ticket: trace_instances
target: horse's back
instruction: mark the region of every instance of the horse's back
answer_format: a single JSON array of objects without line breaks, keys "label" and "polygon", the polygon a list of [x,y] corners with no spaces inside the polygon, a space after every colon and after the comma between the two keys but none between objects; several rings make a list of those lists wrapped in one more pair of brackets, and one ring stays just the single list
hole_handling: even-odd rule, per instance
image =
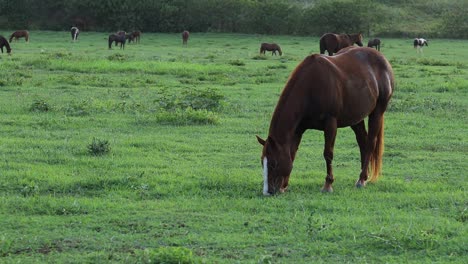
[{"label": "horse's back", "polygon": [[[365,91],[362,87],[366,87],[370,96],[376,100],[387,103],[393,93],[394,79],[393,70],[387,59],[379,52],[371,48],[361,48],[350,46],[339,51],[336,57],[334,57],[335,63],[344,73],[347,76],[345,82],[346,82],[345,89],[350,93],[357,95],[359,95],[360,90]],[[364,95],[360,100],[366,100]]]},{"label": "horse's back", "polygon": [[309,113],[314,117],[332,115],[337,117],[339,127],[349,126],[357,123],[370,114],[374,109],[378,102],[387,103],[393,93],[393,72],[390,65],[383,55],[371,48],[359,48],[351,46],[340,51],[334,56],[328,56],[316,54],[308,57],[298,66],[290,78],[292,89],[297,90],[301,97],[309,101]]}]

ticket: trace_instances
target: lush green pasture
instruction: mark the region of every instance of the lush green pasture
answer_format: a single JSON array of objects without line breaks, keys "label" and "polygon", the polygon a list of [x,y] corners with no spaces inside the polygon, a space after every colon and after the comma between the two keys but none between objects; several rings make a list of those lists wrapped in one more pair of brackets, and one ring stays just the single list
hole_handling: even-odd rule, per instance
[{"label": "lush green pasture", "polygon": [[[307,55],[318,52],[318,37],[304,37],[212,34],[192,34],[188,47],[183,47],[179,34],[142,34],[141,44],[128,44],[124,50],[107,48],[107,34],[83,32],[76,43],[71,43],[69,32],[31,32],[31,43],[14,42],[12,56],[0,54],[0,263],[191,263],[386,263],[466,263],[468,251],[467,213],[468,95],[468,41],[431,39],[423,54],[417,54],[410,39],[383,39],[382,51],[393,65],[397,83],[391,105],[386,115],[384,174],[378,182],[359,190],[353,186],[359,175],[359,154],[352,129],[340,129],[336,141],[334,165],[335,175],[334,193],[326,194],[320,192],[325,176],[322,132],[306,131],[297,156],[288,192],[274,197],[263,197],[260,158],[261,148],[254,135],[266,136],[271,116],[279,95],[293,69]],[[283,47],[283,56],[258,56],[259,43],[275,41]],[[92,148],[93,139],[100,148]],[[108,150],[101,156],[99,150]]]}]

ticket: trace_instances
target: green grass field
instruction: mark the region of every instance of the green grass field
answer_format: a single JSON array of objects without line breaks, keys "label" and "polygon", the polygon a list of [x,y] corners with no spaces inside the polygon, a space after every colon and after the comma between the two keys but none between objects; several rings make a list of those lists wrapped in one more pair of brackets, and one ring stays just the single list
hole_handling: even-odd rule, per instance
[{"label": "green grass field", "polygon": [[[383,39],[382,51],[393,66],[396,80],[395,92],[386,115],[383,175],[379,181],[360,190],[353,186],[359,175],[359,151],[351,128],[340,129],[336,140],[334,164],[334,193],[326,194],[320,192],[326,173],[323,156],[323,133],[318,131],[306,131],[296,158],[288,192],[271,198],[262,196],[261,148],[254,135],[266,136],[274,107],[289,75],[305,56],[318,52],[318,37],[271,36],[193,33],[187,47],[182,47],[180,34],[142,34],[141,44],[127,44],[125,50],[107,48],[106,33],[82,32],[77,43],[72,43],[69,32],[32,31],[30,43],[14,42],[12,56],[0,54],[0,263],[350,263],[466,263],[468,252],[467,211],[468,95],[468,41],[433,39],[420,55],[412,46],[412,39]],[[260,42],[277,42],[283,47],[283,56],[258,56]],[[0,31],[5,36],[12,32]]]}]

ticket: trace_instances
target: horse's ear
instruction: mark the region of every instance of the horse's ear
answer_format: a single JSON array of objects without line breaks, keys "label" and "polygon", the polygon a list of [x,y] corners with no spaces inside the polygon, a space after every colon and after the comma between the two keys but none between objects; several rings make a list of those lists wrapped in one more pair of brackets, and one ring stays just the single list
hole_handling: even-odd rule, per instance
[{"label": "horse's ear", "polygon": [[257,135],[256,136],[257,140],[260,144],[264,146],[266,142],[266,141],[261,138]]}]

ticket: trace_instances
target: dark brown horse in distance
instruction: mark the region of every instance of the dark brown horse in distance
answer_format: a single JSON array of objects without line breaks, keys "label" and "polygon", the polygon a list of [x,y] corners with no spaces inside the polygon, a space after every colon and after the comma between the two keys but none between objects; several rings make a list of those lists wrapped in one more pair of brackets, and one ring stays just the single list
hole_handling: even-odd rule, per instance
[{"label": "dark brown horse in distance", "polygon": [[260,49],[260,54],[265,54],[266,51],[271,51],[272,53],[272,55],[276,55],[276,51],[278,51],[279,55],[282,56],[282,51],[279,45],[274,43],[262,43]]},{"label": "dark brown horse in distance", "polygon": [[324,54],[326,49],[331,57],[333,54],[346,47],[351,46],[355,43],[361,47],[363,46],[362,41],[362,37],[363,37],[361,33],[357,34],[341,34],[325,33],[320,39],[320,54]]},{"label": "dark brown horse in distance", "polygon": [[134,31],[131,33],[132,39],[135,43],[140,43],[141,31]]},{"label": "dark brown horse in distance", "polygon": [[6,50],[9,55],[11,55],[11,50],[12,50],[6,38],[0,35],[0,49],[3,54],[3,47],[6,47]]},{"label": "dark brown horse in distance", "polygon": [[187,45],[190,33],[189,35],[189,31],[186,31],[186,30],[182,32],[182,35],[183,45]]},{"label": "dark brown horse in distance", "polygon": [[110,50],[114,41],[116,46],[120,43],[120,48],[123,49],[124,49],[126,40],[126,38],[125,31],[123,35],[121,35],[113,34],[109,35],[108,40],[108,46]]},{"label": "dark brown horse in distance", "polygon": [[373,39],[368,41],[368,43],[367,47],[375,47],[379,52],[380,50],[380,46],[381,42],[380,39],[376,38]]},{"label": "dark brown horse in distance", "polygon": [[19,31],[15,31],[15,32],[11,34],[9,41],[11,43],[14,37],[15,41],[16,41],[20,38],[24,37],[26,42],[29,42],[29,32],[25,30],[21,30]]},{"label": "dark brown horse in distance", "polygon": [[[394,78],[391,65],[380,52],[370,48],[348,47],[332,57],[316,54],[306,57],[295,69],[289,79],[279,99],[271,120],[268,137],[265,141],[257,136],[258,142],[263,145],[261,160],[263,171],[263,195],[270,195],[278,192],[284,192],[287,188],[294,161],[303,133],[308,129],[323,130],[325,138],[324,155],[327,173],[322,191],[331,192],[334,178],[332,170],[333,150],[338,128],[351,127],[355,134],[360,151],[361,163],[361,171],[356,186],[360,187],[365,186],[370,174],[370,181],[376,180],[379,176],[381,170],[384,145],[384,113],[394,90]],[[368,131],[366,131],[364,119],[368,116]]]}]

